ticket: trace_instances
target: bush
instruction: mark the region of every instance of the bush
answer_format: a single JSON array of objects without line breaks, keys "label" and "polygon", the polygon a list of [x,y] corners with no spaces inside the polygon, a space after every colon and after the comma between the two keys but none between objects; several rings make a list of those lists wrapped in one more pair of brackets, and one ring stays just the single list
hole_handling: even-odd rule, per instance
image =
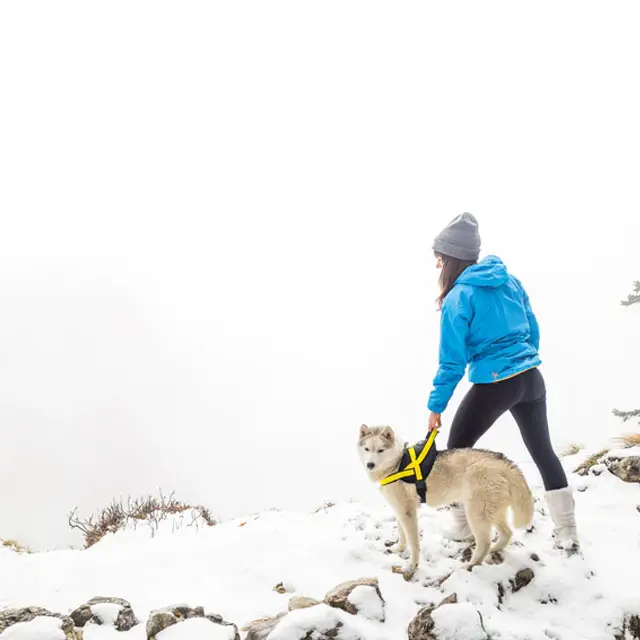
[{"label": "bush", "polygon": [[77,507],[68,516],[68,522],[71,529],[77,529],[83,534],[86,548],[93,546],[107,534],[123,530],[129,524],[144,521],[157,530],[160,522],[174,515],[191,512],[192,522],[187,525],[203,524],[211,527],[218,523],[212,516],[210,510],[200,505],[194,505],[182,502],[174,498],[173,493],[166,497],[160,492],[159,498],[150,495],[135,499],[128,498],[126,505],[121,501],[114,501],[99,512],[84,519],[77,517]]},{"label": "bush", "polygon": [[7,548],[15,552],[22,553],[32,553],[31,549],[30,549],[25,545],[23,545],[14,539],[0,539],[0,547]]}]

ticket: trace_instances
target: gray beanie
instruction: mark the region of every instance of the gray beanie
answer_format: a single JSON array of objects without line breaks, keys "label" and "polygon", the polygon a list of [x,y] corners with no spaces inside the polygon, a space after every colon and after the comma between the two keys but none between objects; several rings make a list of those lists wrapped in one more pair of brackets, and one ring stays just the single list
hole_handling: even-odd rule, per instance
[{"label": "gray beanie", "polygon": [[481,242],[478,229],[478,223],[475,217],[469,213],[463,213],[452,220],[440,233],[434,240],[433,250],[441,254],[464,260],[477,260],[479,256]]}]

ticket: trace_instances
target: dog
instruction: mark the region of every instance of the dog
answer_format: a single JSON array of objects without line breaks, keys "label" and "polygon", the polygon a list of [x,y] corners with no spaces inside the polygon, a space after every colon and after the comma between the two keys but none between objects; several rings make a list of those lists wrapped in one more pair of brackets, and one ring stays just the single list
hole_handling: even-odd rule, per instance
[{"label": "dog", "polygon": [[[417,447],[409,447],[399,439],[391,427],[369,427],[363,424],[360,428],[358,443],[359,456],[370,479],[380,484],[381,493],[393,510],[397,519],[399,540],[392,552],[404,553],[408,543],[409,559],[400,570],[408,578],[418,569],[420,554],[420,542],[418,509],[422,501],[416,488],[421,484],[427,493],[424,502],[434,508],[453,503],[462,504],[475,542],[475,550],[466,568],[470,570],[484,561],[488,553],[502,550],[510,542],[513,532],[507,521],[508,507],[512,509],[514,526],[519,529],[527,527],[532,520],[534,502],[530,487],[518,466],[501,453],[480,449],[466,448],[436,451],[434,446],[426,453],[436,434],[432,432],[423,449],[425,461],[431,459],[431,468],[426,470],[423,484],[417,481],[410,471],[401,471],[402,463],[416,458],[420,453]],[[492,529],[495,525],[500,536],[492,547]]]}]

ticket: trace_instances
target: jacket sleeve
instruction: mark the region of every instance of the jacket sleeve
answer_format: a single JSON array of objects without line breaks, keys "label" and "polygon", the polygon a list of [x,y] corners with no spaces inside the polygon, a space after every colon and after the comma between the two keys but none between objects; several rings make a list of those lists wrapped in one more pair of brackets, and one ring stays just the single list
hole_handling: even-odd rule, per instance
[{"label": "jacket sleeve", "polygon": [[472,312],[469,299],[463,292],[453,289],[445,299],[441,313],[441,329],[439,353],[439,367],[433,382],[433,388],[430,394],[427,407],[432,412],[441,413],[445,410],[457,386],[464,374],[468,361],[467,339]]}]

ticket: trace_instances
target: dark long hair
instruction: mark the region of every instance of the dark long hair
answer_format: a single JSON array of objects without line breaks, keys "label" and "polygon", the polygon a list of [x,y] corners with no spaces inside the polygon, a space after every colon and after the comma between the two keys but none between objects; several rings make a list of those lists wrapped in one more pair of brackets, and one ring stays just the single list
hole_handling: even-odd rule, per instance
[{"label": "dark long hair", "polygon": [[436,301],[437,309],[441,310],[444,299],[453,287],[457,279],[467,267],[477,263],[477,260],[463,260],[449,256],[434,251],[436,257],[441,258],[443,265],[439,278],[439,283],[441,292]]}]

